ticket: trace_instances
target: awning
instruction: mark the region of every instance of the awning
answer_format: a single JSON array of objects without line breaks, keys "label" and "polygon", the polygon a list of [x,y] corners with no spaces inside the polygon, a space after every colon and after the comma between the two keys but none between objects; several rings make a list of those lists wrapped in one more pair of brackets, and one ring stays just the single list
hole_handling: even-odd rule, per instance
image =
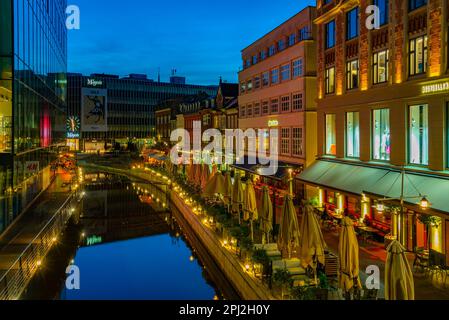
[{"label": "awning", "polygon": [[[301,173],[297,178],[302,181],[310,184],[329,188],[352,194],[361,195],[363,192],[381,197],[392,198],[399,198],[401,194],[401,187],[402,181],[401,172],[397,170],[371,167],[355,164],[340,163],[335,161],[319,160]],[[415,199],[406,199],[406,202],[413,204],[418,203],[420,195],[427,197],[431,204],[432,209],[444,212],[449,212],[449,202],[448,198],[449,184],[449,179],[444,177],[440,177],[433,175],[407,172],[404,181],[404,197],[419,197]]]}]

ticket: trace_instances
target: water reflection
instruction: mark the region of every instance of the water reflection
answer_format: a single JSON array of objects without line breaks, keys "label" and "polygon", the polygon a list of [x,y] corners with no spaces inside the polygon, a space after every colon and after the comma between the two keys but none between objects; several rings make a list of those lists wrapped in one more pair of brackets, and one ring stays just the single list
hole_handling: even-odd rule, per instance
[{"label": "water reflection", "polygon": [[110,299],[163,300],[182,300],[187,299],[210,300],[221,295],[214,286],[208,273],[196,257],[196,252],[191,248],[171,215],[165,208],[167,204],[164,195],[149,185],[128,182],[122,179],[115,179],[108,176],[99,176],[88,181],[80,223],[83,235],[82,244],[76,253],[73,262],[81,271],[81,290],[72,290],[62,289],[60,298],[70,300]]}]

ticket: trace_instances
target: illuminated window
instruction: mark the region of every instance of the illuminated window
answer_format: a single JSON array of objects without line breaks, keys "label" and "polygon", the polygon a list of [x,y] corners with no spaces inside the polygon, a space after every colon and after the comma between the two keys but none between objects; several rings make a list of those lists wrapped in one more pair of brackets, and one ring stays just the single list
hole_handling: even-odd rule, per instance
[{"label": "illuminated window", "polygon": [[427,57],[428,53],[427,46],[428,39],[427,35],[410,40],[409,45],[410,46],[409,51],[409,73],[411,76],[425,73],[427,69]]},{"label": "illuminated window", "polygon": [[348,112],[346,115],[346,156],[353,158],[360,158],[360,135],[359,112]]},{"label": "illuminated window", "polygon": [[326,133],[325,131],[326,139],[326,148],[325,152],[327,155],[331,155],[335,156],[336,154],[336,115],[334,114],[327,114],[325,119],[326,123]]},{"label": "illuminated window", "polygon": [[414,106],[410,106],[409,111],[409,160],[411,164],[428,165],[428,105],[416,105]]},{"label": "illuminated window", "polygon": [[390,135],[390,120],[389,109],[379,109],[373,111],[373,159],[378,160],[389,161],[391,152]]},{"label": "illuminated window", "polygon": [[346,86],[348,90],[358,88],[359,84],[359,64],[358,60],[353,60],[348,62],[347,61],[346,74]]},{"label": "illuminated window", "polygon": [[325,93],[327,94],[331,94],[335,92],[335,67],[330,67],[332,68],[327,68],[325,71]]},{"label": "illuminated window", "polygon": [[373,58],[373,83],[376,84],[387,82],[388,78],[389,70],[388,61],[389,63],[389,50],[385,50],[378,52],[374,53]]},{"label": "illuminated window", "polygon": [[286,154],[284,155],[290,154],[290,128],[282,128],[281,131],[281,154]]},{"label": "illuminated window", "polygon": [[294,156],[302,156],[303,154],[303,132],[302,128],[293,128],[292,147],[292,152]]}]

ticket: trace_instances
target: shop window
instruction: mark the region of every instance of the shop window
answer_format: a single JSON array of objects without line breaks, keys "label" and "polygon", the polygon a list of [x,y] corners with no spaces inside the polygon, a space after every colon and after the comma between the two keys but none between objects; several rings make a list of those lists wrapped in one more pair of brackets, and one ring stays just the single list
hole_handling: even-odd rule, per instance
[{"label": "shop window", "polygon": [[335,156],[336,154],[336,115],[334,114],[327,114],[326,117],[326,134],[326,150],[325,151],[327,155],[331,155]]},{"label": "shop window", "polygon": [[360,143],[359,116],[359,112],[348,112],[346,115],[346,156],[353,158],[360,158]]},{"label": "shop window", "polygon": [[373,158],[376,160],[389,161],[390,159],[391,148],[390,141],[390,122],[389,109],[379,109],[373,111]]},{"label": "shop window", "polygon": [[428,105],[416,105],[414,106],[410,106],[409,113],[409,160],[411,164],[424,165],[428,165]]}]

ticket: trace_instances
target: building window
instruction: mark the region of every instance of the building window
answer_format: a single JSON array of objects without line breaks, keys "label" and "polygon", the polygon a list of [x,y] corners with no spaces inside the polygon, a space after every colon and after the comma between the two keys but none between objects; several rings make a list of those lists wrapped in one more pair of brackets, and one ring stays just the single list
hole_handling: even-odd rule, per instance
[{"label": "building window", "polygon": [[281,66],[281,81],[286,81],[290,79],[290,64],[286,64],[288,65]]},{"label": "building window", "polygon": [[262,75],[262,86],[266,87],[267,86],[269,85],[269,72],[264,72]]},{"label": "building window", "polygon": [[346,13],[346,40],[349,40],[355,38],[359,35],[359,17],[358,12],[359,14],[359,8],[357,7]]},{"label": "building window", "polygon": [[272,99],[271,102],[271,113],[278,113],[279,111],[279,100],[277,99]]},{"label": "building window", "polygon": [[388,65],[389,61],[389,50],[385,50],[378,52],[374,53],[373,58],[373,83],[375,84],[384,83],[388,81],[389,67]]},{"label": "building window", "polygon": [[271,45],[269,48],[269,50],[268,54],[270,57],[274,55],[276,50],[275,49],[275,45]]},{"label": "building window", "polygon": [[346,115],[346,156],[353,158],[360,158],[360,141],[359,118],[359,112],[348,112]]},{"label": "building window", "polygon": [[244,93],[246,90],[246,83],[244,82],[243,81],[240,85],[240,89],[241,93]]},{"label": "building window", "polygon": [[358,88],[359,82],[359,61],[357,60],[353,60],[348,62],[347,61],[346,74],[346,86],[347,90]]},{"label": "building window", "polygon": [[241,106],[240,109],[240,117],[243,118],[245,117],[245,112],[246,114],[245,110],[246,111],[244,106]]},{"label": "building window", "polygon": [[247,108],[246,112],[247,116],[248,117],[252,117],[253,113],[253,107],[252,105],[248,105]]},{"label": "building window", "polygon": [[277,84],[279,81],[279,69],[273,69],[271,72],[271,84]]},{"label": "building window", "polygon": [[389,109],[378,109],[373,111],[373,158],[376,160],[389,161],[391,152],[390,135],[390,116]]},{"label": "building window", "polygon": [[296,42],[296,36],[295,34],[291,34],[289,37],[289,46],[293,46]]},{"label": "building window", "polygon": [[299,77],[303,75],[303,66],[302,59],[297,59],[299,60],[294,60],[292,64],[293,65],[293,69],[292,74],[294,79],[295,78]]},{"label": "building window", "polygon": [[409,11],[412,11],[421,7],[427,5],[427,0],[409,0]]},{"label": "building window", "polygon": [[254,56],[253,57],[253,63],[252,61],[253,65],[258,63],[258,56],[256,55]]},{"label": "building window", "polygon": [[290,96],[284,96],[282,97],[281,98],[281,111],[284,112],[289,112],[290,110]]},{"label": "building window", "polygon": [[379,25],[382,26],[388,24],[389,20],[389,0],[374,0],[373,3],[373,4],[379,8],[380,14],[379,21]]},{"label": "building window", "polygon": [[410,115],[409,120],[409,160],[411,164],[424,165],[428,165],[428,105],[417,105],[413,106],[410,106],[409,115]]},{"label": "building window", "polygon": [[262,104],[262,112],[264,115],[269,114],[269,101],[263,101]]},{"label": "building window", "polygon": [[247,85],[247,91],[251,91],[253,87],[252,80],[248,80]]},{"label": "building window", "polygon": [[301,93],[297,93],[292,95],[292,103],[293,111],[295,111],[302,110],[303,106],[302,94]]},{"label": "building window", "polygon": [[326,124],[326,130],[325,134],[326,140],[326,149],[325,151],[327,155],[330,155],[335,156],[336,154],[336,115],[334,114],[326,114],[326,120],[325,118]]},{"label": "building window", "polygon": [[329,49],[334,47],[335,45],[335,31],[336,33],[335,26],[335,21],[333,20],[325,25],[325,49]]},{"label": "building window", "polygon": [[285,40],[282,39],[278,41],[278,51],[281,51],[285,49],[286,48],[285,44]]},{"label": "building window", "polygon": [[261,60],[265,60],[267,57],[267,52],[268,51],[265,50],[261,51],[260,55],[261,59]]},{"label": "building window", "polygon": [[325,71],[325,93],[327,94],[331,94],[335,92],[335,67],[330,67],[332,68],[327,68]]},{"label": "building window", "polygon": [[311,39],[311,34],[308,26],[307,26],[300,29],[299,32],[298,42],[305,40]]},{"label": "building window", "polygon": [[261,109],[260,108],[260,103],[255,103],[254,108],[254,116],[260,116]]},{"label": "building window", "polygon": [[303,154],[303,132],[302,128],[293,128],[292,146],[292,150],[293,156],[302,156]]},{"label": "building window", "polygon": [[410,76],[421,74],[425,73],[427,69],[427,54],[428,56],[427,47],[428,37],[426,35],[410,40],[409,43],[409,72]]},{"label": "building window", "polygon": [[287,155],[290,154],[290,128],[282,128],[281,131],[281,154]]},{"label": "building window", "polygon": [[254,85],[255,89],[259,89],[261,86],[261,80],[259,76],[256,76],[254,79]]}]

